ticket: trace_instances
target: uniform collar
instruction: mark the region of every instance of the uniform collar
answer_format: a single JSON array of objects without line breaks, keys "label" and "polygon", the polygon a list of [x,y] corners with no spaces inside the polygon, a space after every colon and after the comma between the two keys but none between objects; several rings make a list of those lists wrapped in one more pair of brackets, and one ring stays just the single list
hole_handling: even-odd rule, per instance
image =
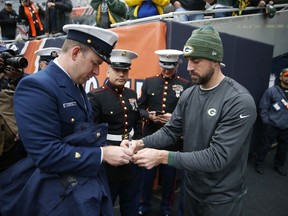
[{"label": "uniform collar", "polygon": [[170,77],[166,77],[162,74],[160,74],[160,78],[161,77],[165,80],[167,81],[171,80],[175,78],[176,74],[174,74]]},{"label": "uniform collar", "polygon": [[109,89],[110,89],[116,93],[118,94],[122,94],[124,90],[124,86],[121,88],[116,87],[111,84],[110,81],[107,81],[106,85],[107,85]]}]

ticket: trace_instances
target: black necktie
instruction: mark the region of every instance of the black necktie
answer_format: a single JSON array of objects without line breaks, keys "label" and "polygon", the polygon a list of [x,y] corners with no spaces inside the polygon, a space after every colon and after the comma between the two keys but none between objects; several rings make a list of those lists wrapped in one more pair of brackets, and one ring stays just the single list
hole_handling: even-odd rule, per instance
[{"label": "black necktie", "polygon": [[81,98],[82,98],[85,109],[87,110],[87,106],[85,100],[85,95],[86,97],[85,92],[82,85],[80,84],[78,85],[76,84],[77,89],[80,94]]}]

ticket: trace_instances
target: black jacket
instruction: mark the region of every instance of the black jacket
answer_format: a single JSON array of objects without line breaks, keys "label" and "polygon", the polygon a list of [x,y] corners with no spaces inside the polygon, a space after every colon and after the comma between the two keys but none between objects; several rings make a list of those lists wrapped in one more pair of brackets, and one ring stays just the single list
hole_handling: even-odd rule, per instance
[{"label": "black jacket", "polygon": [[48,9],[47,4],[49,2],[48,0],[46,4],[45,17],[45,32],[54,34],[57,33],[63,33],[63,29],[62,29],[65,24],[70,24],[71,22],[71,12],[73,8],[73,6],[71,0],[54,0],[56,1],[50,1],[56,3],[55,4],[55,8],[53,9]]},{"label": "black jacket", "polygon": [[[142,91],[140,99],[139,97],[138,103],[140,114],[144,121],[145,122],[143,130],[143,135],[146,136],[151,134],[155,132],[160,129],[164,125],[161,123],[156,123],[149,120],[149,115],[148,111],[160,111],[166,113],[172,113],[174,110],[181,95],[187,88],[191,86],[191,83],[187,80],[176,75],[170,78],[165,78],[161,75],[157,75],[153,77],[146,78],[142,86]],[[170,150],[174,150],[176,149],[170,148],[166,148]]]},{"label": "black jacket", "polygon": [[18,15],[15,10],[13,10],[10,12],[9,12],[4,9],[3,8],[0,12],[0,19],[1,31],[2,37],[6,37],[10,40],[14,40],[16,35],[16,31]]},{"label": "black jacket", "polygon": [[[88,93],[88,97],[92,106],[94,122],[97,123],[108,123],[108,134],[121,135],[125,139],[129,139],[129,133],[133,128],[134,132],[133,139],[138,139],[142,137],[142,124],[140,115],[137,104],[137,95],[135,91],[131,89],[124,87],[122,90],[116,89],[109,82],[103,86]],[[133,164],[124,165],[116,167],[114,167],[108,164],[105,164],[108,180],[112,182],[130,179],[133,177]],[[110,145],[120,145],[121,141],[112,141],[107,139],[106,143]]]}]

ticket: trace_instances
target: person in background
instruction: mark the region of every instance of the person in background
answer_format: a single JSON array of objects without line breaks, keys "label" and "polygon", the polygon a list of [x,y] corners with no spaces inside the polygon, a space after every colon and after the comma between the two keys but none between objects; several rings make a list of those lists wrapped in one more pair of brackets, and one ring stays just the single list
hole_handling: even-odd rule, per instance
[{"label": "person in background", "polygon": [[[265,9],[265,7],[269,6],[273,11],[274,16],[276,12],[275,8],[273,7],[274,5],[274,0],[237,0],[233,0],[234,2],[234,6],[235,8],[239,8],[239,11],[236,11],[232,12],[233,17],[234,16],[251,14],[263,12],[257,8],[255,10],[243,11],[245,8],[250,6],[255,7],[259,7]],[[269,14],[268,11],[266,11],[264,12]]]},{"label": "person in background", "polygon": [[[141,116],[144,122],[143,135],[146,136],[155,132],[161,128],[169,121],[181,95],[190,85],[189,81],[180,77],[176,74],[179,65],[182,61],[178,57],[184,53],[182,51],[171,49],[164,50],[158,50],[154,52],[159,56],[159,62],[161,73],[153,77],[146,78],[143,83],[141,96],[138,101],[138,104]],[[163,164],[159,166],[159,176],[161,186],[162,198],[160,205],[162,215],[171,215],[171,210],[176,180],[176,169],[172,167]],[[149,213],[151,204],[153,184],[158,170],[158,167],[154,167],[153,169],[144,171],[141,190],[142,196],[139,207],[139,215],[145,215]],[[166,148],[170,150],[177,151],[182,150],[181,145],[182,140],[179,140],[179,144],[178,147],[172,146]]]},{"label": "person in background", "polygon": [[[193,10],[206,10],[205,6],[206,4],[206,2],[202,0],[171,0],[170,2],[173,6],[175,10],[175,12],[186,12]],[[202,13],[198,13],[200,14],[182,14],[174,16],[174,19],[177,21],[182,22],[196,20],[200,20],[204,18],[204,14]]]},{"label": "person in background", "polygon": [[98,27],[105,28],[105,29],[110,28],[110,25],[116,23],[125,21],[127,18],[127,10],[126,6],[124,2],[120,0],[92,0],[90,4],[93,9],[97,12],[96,15],[96,24]]},{"label": "person in background", "polygon": [[274,4],[274,0],[250,0],[251,4],[251,6],[256,6],[264,8],[267,4],[273,6]]},{"label": "person in background", "polygon": [[145,1],[139,0],[125,0],[125,2],[129,7],[128,17],[132,20],[133,19],[143,18],[151,16],[164,14],[164,7],[168,5],[169,5],[170,1],[168,0],[158,0],[160,1],[152,0]]},{"label": "person in background", "polygon": [[49,63],[57,57],[58,57],[61,51],[61,48],[55,47],[49,47],[41,49],[35,51],[35,55],[39,56],[39,66],[41,70],[42,70],[47,67]]},{"label": "person in background", "polygon": [[262,122],[262,131],[260,141],[257,146],[255,165],[255,171],[261,175],[265,174],[264,173],[264,169],[265,159],[274,141],[277,141],[277,148],[276,153],[274,159],[274,168],[281,176],[286,176],[286,172],[284,168],[287,156],[288,144],[288,68],[286,68],[281,71],[279,78],[279,85],[275,85],[266,90],[263,95],[260,101],[258,106],[259,114],[261,118]]},{"label": "person in background", "polygon": [[[111,54],[111,63],[108,67],[107,72],[108,82],[103,86],[88,93],[88,96],[92,106],[94,122],[97,123],[108,123],[108,127],[107,144],[113,146],[120,146],[122,139],[138,139],[142,137],[142,123],[137,104],[137,95],[135,91],[125,87],[125,84],[128,80],[131,67],[131,61],[139,56],[132,51],[119,49],[114,49]],[[114,205],[118,196],[119,198],[120,211],[122,216],[138,216],[138,201],[140,197],[139,188],[141,173],[137,165],[129,164],[115,167],[108,164],[106,164],[106,168],[111,196],[113,205]]]},{"label": "person in background", "polygon": [[[251,6],[256,6],[257,8],[257,6],[264,9],[265,10],[259,10],[255,12],[258,13],[256,12],[260,13],[258,12],[264,12],[265,16],[269,18],[273,18],[274,17],[276,13],[276,9],[274,7],[275,0],[250,0],[251,2]],[[277,3],[279,4],[278,1]]]},{"label": "person in background", "polygon": [[28,29],[28,36],[30,37],[34,37],[44,35],[45,14],[45,12],[39,4],[29,0],[18,0],[20,1],[18,21],[20,24],[23,20]]},{"label": "person in background", "polygon": [[97,125],[93,123],[92,109],[82,85],[91,77],[99,74],[99,66],[105,61],[110,64],[110,54],[118,40],[118,35],[114,32],[86,25],[70,24],[62,28],[67,34],[60,54],[44,69],[21,80],[17,87],[14,98],[15,114],[21,140],[28,154],[36,168],[24,187],[17,191],[17,198],[9,201],[10,208],[3,215],[74,215],[92,216],[97,215],[114,215],[107,179],[103,164],[106,163],[117,166],[130,163],[132,151],[118,146],[106,146],[107,124]]},{"label": "person in background", "polygon": [[16,35],[16,31],[17,25],[18,15],[12,6],[12,1],[6,1],[4,7],[0,12],[0,20],[1,32],[2,40],[15,40]]},{"label": "person in background", "polygon": [[14,113],[14,107],[13,100],[16,87],[18,83],[24,76],[23,68],[16,65],[11,65],[8,60],[12,58],[17,58],[16,53],[12,50],[0,45],[0,129],[0,173],[6,170],[14,164],[26,156],[26,152],[23,147],[23,145],[19,139],[17,126]]},{"label": "person in background", "polygon": [[71,19],[71,14],[73,7],[72,1],[70,0],[49,0],[46,2],[45,19],[45,34],[48,35],[53,34],[51,35],[60,34],[64,34],[63,30],[63,26],[67,24],[71,24],[72,20]]},{"label": "person in background", "polygon": [[[207,9],[207,11],[213,9],[215,10],[220,9],[232,9],[235,4],[237,0],[205,0],[206,4],[207,3],[206,7]],[[232,14],[231,12],[215,12],[213,15],[214,18],[219,18],[229,16],[233,15]],[[207,5],[210,7],[208,9],[207,6]]]},{"label": "person in background", "polygon": [[[220,64],[223,60],[223,46],[219,33],[211,26],[204,26],[193,31],[191,37],[187,40],[183,50],[184,56],[188,62],[187,69],[190,74],[192,81],[195,85],[185,91],[181,96],[169,122],[156,132],[139,140],[133,140],[129,148],[138,153],[133,155],[133,161],[141,167],[149,169],[160,164],[165,164],[185,171],[184,178],[183,210],[185,216],[195,215],[200,216],[242,216],[244,197],[246,193],[246,186],[245,179],[250,142],[254,123],[257,115],[255,102],[252,96],[245,88],[235,81],[222,73]],[[183,152],[175,152],[162,149],[169,145],[176,143],[183,135]],[[127,140],[120,144],[128,148]]]}]

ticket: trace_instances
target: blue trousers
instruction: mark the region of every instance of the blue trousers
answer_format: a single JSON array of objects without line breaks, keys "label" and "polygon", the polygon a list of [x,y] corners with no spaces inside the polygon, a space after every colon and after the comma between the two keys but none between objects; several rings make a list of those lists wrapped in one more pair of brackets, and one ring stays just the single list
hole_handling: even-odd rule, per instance
[{"label": "blue trousers", "polygon": [[138,206],[140,198],[140,192],[141,172],[141,168],[140,168],[135,165],[134,167],[133,165],[133,176],[127,180],[111,181],[109,183],[110,192],[113,206],[114,206],[117,198],[118,196],[119,200],[120,210],[121,216],[138,216]]},{"label": "blue trousers", "polygon": [[139,210],[145,213],[149,212],[151,203],[153,185],[155,177],[156,177],[158,167],[159,167],[160,181],[161,186],[162,198],[160,206],[162,215],[163,214],[171,214],[171,208],[174,196],[174,192],[176,180],[176,169],[167,165],[162,164],[150,170],[144,170],[143,172],[142,187],[141,192],[142,190],[142,201],[140,201]]},{"label": "blue trousers", "polygon": [[262,134],[260,138],[260,143],[258,143],[257,149],[257,153],[256,164],[260,164],[258,165],[264,164],[266,157],[268,153],[271,148],[271,146],[275,140],[278,142],[276,153],[274,159],[274,165],[277,166],[283,167],[285,164],[287,156],[288,148],[288,129],[283,129],[283,130],[276,128],[271,125],[267,124],[263,124],[262,127]]}]

